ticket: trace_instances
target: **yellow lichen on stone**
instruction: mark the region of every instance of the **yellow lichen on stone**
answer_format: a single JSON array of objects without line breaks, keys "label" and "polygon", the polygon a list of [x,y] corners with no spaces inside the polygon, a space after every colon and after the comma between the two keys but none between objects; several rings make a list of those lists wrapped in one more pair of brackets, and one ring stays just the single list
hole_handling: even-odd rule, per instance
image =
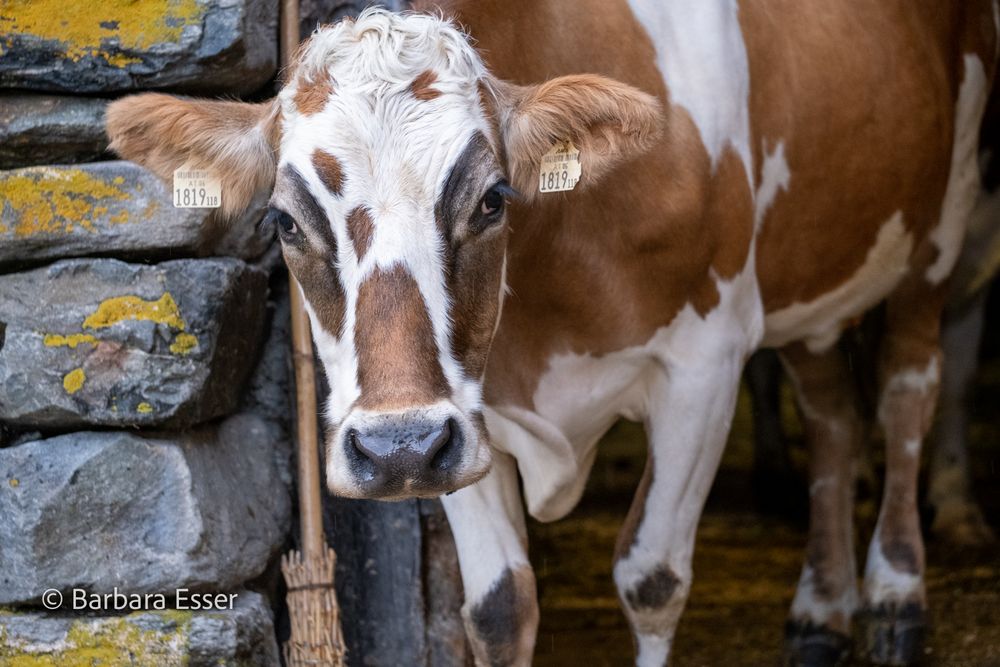
[{"label": "yellow lichen on stone", "polygon": [[0,39],[5,47],[10,48],[14,34],[34,35],[44,40],[59,42],[62,50],[61,56],[76,61],[88,56],[102,58],[112,66],[121,68],[133,63],[142,63],[140,58],[121,53],[121,51],[142,51],[159,44],[179,42],[185,26],[200,24],[204,11],[196,0],[107,0],[98,4],[57,0],[5,0],[3,4],[4,34]]},{"label": "yellow lichen on stone", "polygon": [[80,344],[84,343],[91,344],[96,344],[97,340],[94,336],[89,334],[78,333],[76,334],[63,335],[57,334],[46,334],[43,339],[43,344],[48,347],[67,347],[74,349]]},{"label": "yellow lichen on stone", "polygon": [[18,488],[20,484],[19,480],[17,478],[13,478],[9,480],[9,486],[12,488]]},{"label": "yellow lichen on stone", "polygon": [[[0,663],[6,667],[131,667],[137,665],[155,665],[159,667],[180,667],[189,663],[188,648],[191,612],[157,611],[153,612],[134,612],[123,618],[109,619],[81,619],[73,622],[64,639],[50,645],[40,644],[23,645],[10,641],[0,643]],[[158,629],[144,629],[129,620],[141,615],[159,617],[172,622],[159,624]]]},{"label": "yellow lichen on stone", "polygon": [[98,306],[97,310],[86,318],[83,323],[84,328],[96,329],[109,327],[121,321],[134,320],[144,320],[166,325],[175,329],[184,330],[186,325],[172,296],[169,292],[165,292],[158,300],[145,300],[137,296],[129,295],[106,299]]},{"label": "yellow lichen on stone", "polygon": [[26,237],[40,234],[71,233],[77,225],[90,232],[94,232],[93,220],[107,213],[109,200],[120,202],[129,199],[132,195],[115,184],[104,181],[78,168],[32,167],[10,171],[0,176],[0,201],[6,201],[13,211],[13,229],[5,229],[2,233],[12,232],[16,237]]},{"label": "yellow lichen on stone", "polygon": [[153,407],[147,402],[142,402],[137,405],[136,411],[142,414],[148,414],[153,412]]},{"label": "yellow lichen on stone", "polygon": [[173,354],[185,355],[189,353],[198,346],[198,340],[194,335],[187,333],[179,333],[175,338],[169,349]]},{"label": "yellow lichen on stone", "polygon": [[76,368],[65,375],[63,379],[63,387],[68,394],[73,394],[81,389],[86,379],[85,371],[81,368]]}]

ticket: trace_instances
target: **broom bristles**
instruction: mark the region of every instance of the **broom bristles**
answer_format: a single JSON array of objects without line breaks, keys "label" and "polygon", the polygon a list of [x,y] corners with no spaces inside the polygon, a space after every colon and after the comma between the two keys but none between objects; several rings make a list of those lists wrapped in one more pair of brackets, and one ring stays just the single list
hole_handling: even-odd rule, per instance
[{"label": "broom bristles", "polygon": [[306,558],[298,550],[282,556],[281,566],[288,589],[287,596],[291,626],[291,636],[283,650],[288,667],[343,667],[345,650],[334,585],[335,552],[328,547],[318,558]]}]

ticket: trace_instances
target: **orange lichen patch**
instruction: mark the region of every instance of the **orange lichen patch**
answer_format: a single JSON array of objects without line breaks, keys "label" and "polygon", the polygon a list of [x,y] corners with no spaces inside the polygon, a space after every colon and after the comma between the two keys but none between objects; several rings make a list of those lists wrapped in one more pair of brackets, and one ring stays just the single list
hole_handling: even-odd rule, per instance
[{"label": "orange lichen patch", "polygon": [[186,355],[198,347],[198,340],[194,335],[187,333],[179,333],[175,338],[169,349],[173,354]]},{"label": "orange lichen patch", "polygon": [[129,295],[106,299],[98,306],[97,310],[86,318],[83,323],[84,328],[95,329],[109,327],[121,321],[134,320],[144,320],[166,325],[175,329],[184,330],[186,325],[173,298],[169,292],[165,292],[158,300],[145,300],[137,296]]},{"label": "orange lichen patch", "polygon": [[142,62],[140,58],[124,54],[120,51],[142,51],[159,44],[180,41],[184,26],[198,24],[203,20],[204,10],[196,0],[105,0],[97,9],[92,3],[57,0],[5,0],[2,10],[5,36],[0,38],[0,54],[12,45],[14,34],[32,35],[44,40],[57,42],[61,48],[61,57],[76,61],[88,56],[102,58],[111,65],[120,68],[133,63]]},{"label": "orange lichen patch", "polygon": [[65,391],[69,394],[73,394],[81,389],[86,379],[86,374],[82,368],[77,368],[67,373],[63,378],[63,386]]},{"label": "orange lichen patch", "polygon": [[94,176],[81,169],[70,168],[34,167],[12,171],[0,176],[0,201],[6,201],[13,211],[13,232],[15,236],[26,237],[41,233],[51,234],[72,232],[75,224],[94,233],[93,219],[107,214],[109,203],[125,201],[132,196],[118,185],[117,178],[110,183]]},{"label": "orange lichen patch", "polygon": [[97,340],[93,335],[78,333],[76,334],[63,335],[57,334],[46,334],[43,339],[43,344],[48,347],[67,347],[74,349],[80,344],[96,344]]},{"label": "orange lichen patch", "polygon": [[9,485],[11,488],[15,488],[19,487],[20,483],[18,479],[17,478],[13,478],[9,480]]},{"label": "orange lichen patch", "polygon": [[142,402],[137,405],[136,410],[139,413],[144,414],[148,414],[153,412],[153,407],[147,402]]}]

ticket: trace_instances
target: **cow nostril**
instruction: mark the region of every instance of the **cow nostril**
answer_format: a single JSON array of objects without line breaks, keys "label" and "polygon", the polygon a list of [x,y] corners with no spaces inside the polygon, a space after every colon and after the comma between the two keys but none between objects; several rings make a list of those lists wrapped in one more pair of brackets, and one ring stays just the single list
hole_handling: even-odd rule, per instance
[{"label": "cow nostril", "polygon": [[362,444],[360,435],[356,429],[350,429],[347,434],[346,440],[347,446],[345,447],[348,458],[355,472],[365,479],[370,479],[374,477],[375,473],[375,465],[370,452],[366,450]]},{"label": "cow nostril", "polygon": [[445,471],[457,464],[461,456],[462,435],[459,427],[454,419],[449,418],[439,433],[433,445],[433,453],[430,463],[430,468],[441,471]]}]

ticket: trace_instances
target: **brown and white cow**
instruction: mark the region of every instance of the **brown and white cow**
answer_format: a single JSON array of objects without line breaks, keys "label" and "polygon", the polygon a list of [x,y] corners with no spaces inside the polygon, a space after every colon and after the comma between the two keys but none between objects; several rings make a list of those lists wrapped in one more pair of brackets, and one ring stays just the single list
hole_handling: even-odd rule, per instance
[{"label": "brown and white cow", "polygon": [[[164,175],[187,162],[219,172],[226,212],[238,213],[256,189],[272,189],[271,210],[288,266],[303,286],[318,351],[333,390],[327,408],[327,485],[337,495],[382,498],[443,494],[461,560],[468,633],[479,664],[529,664],[538,617],[518,476],[530,514],[548,522],[568,513],[580,497],[600,436],[620,417],[645,422],[650,444],[647,467],[619,539],[613,575],[644,666],[664,665],[690,586],[695,529],[726,440],[744,360],[759,345],[780,346],[798,387],[812,442],[812,521],[807,558],[791,613],[789,648],[794,663],[828,664],[843,651],[853,614],[864,611],[870,656],[881,663],[914,660],[925,607],[923,550],[915,506],[918,456],[935,404],[939,371],[938,322],[948,278],[978,186],[975,143],[996,57],[997,7],[994,1],[837,3],[816,0],[464,0],[453,0],[433,15],[375,12],[316,31],[301,51],[277,100],[255,105],[143,95],[113,103],[107,117],[115,151]],[[853,558],[850,479],[857,418],[834,342],[861,313],[886,299],[888,332],[882,355],[881,419],[889,445],[886,491],[859,596]],[[582,180],[573,191],[540,195],[537,181],[542,156],[566,138],[581,150]]]}]

